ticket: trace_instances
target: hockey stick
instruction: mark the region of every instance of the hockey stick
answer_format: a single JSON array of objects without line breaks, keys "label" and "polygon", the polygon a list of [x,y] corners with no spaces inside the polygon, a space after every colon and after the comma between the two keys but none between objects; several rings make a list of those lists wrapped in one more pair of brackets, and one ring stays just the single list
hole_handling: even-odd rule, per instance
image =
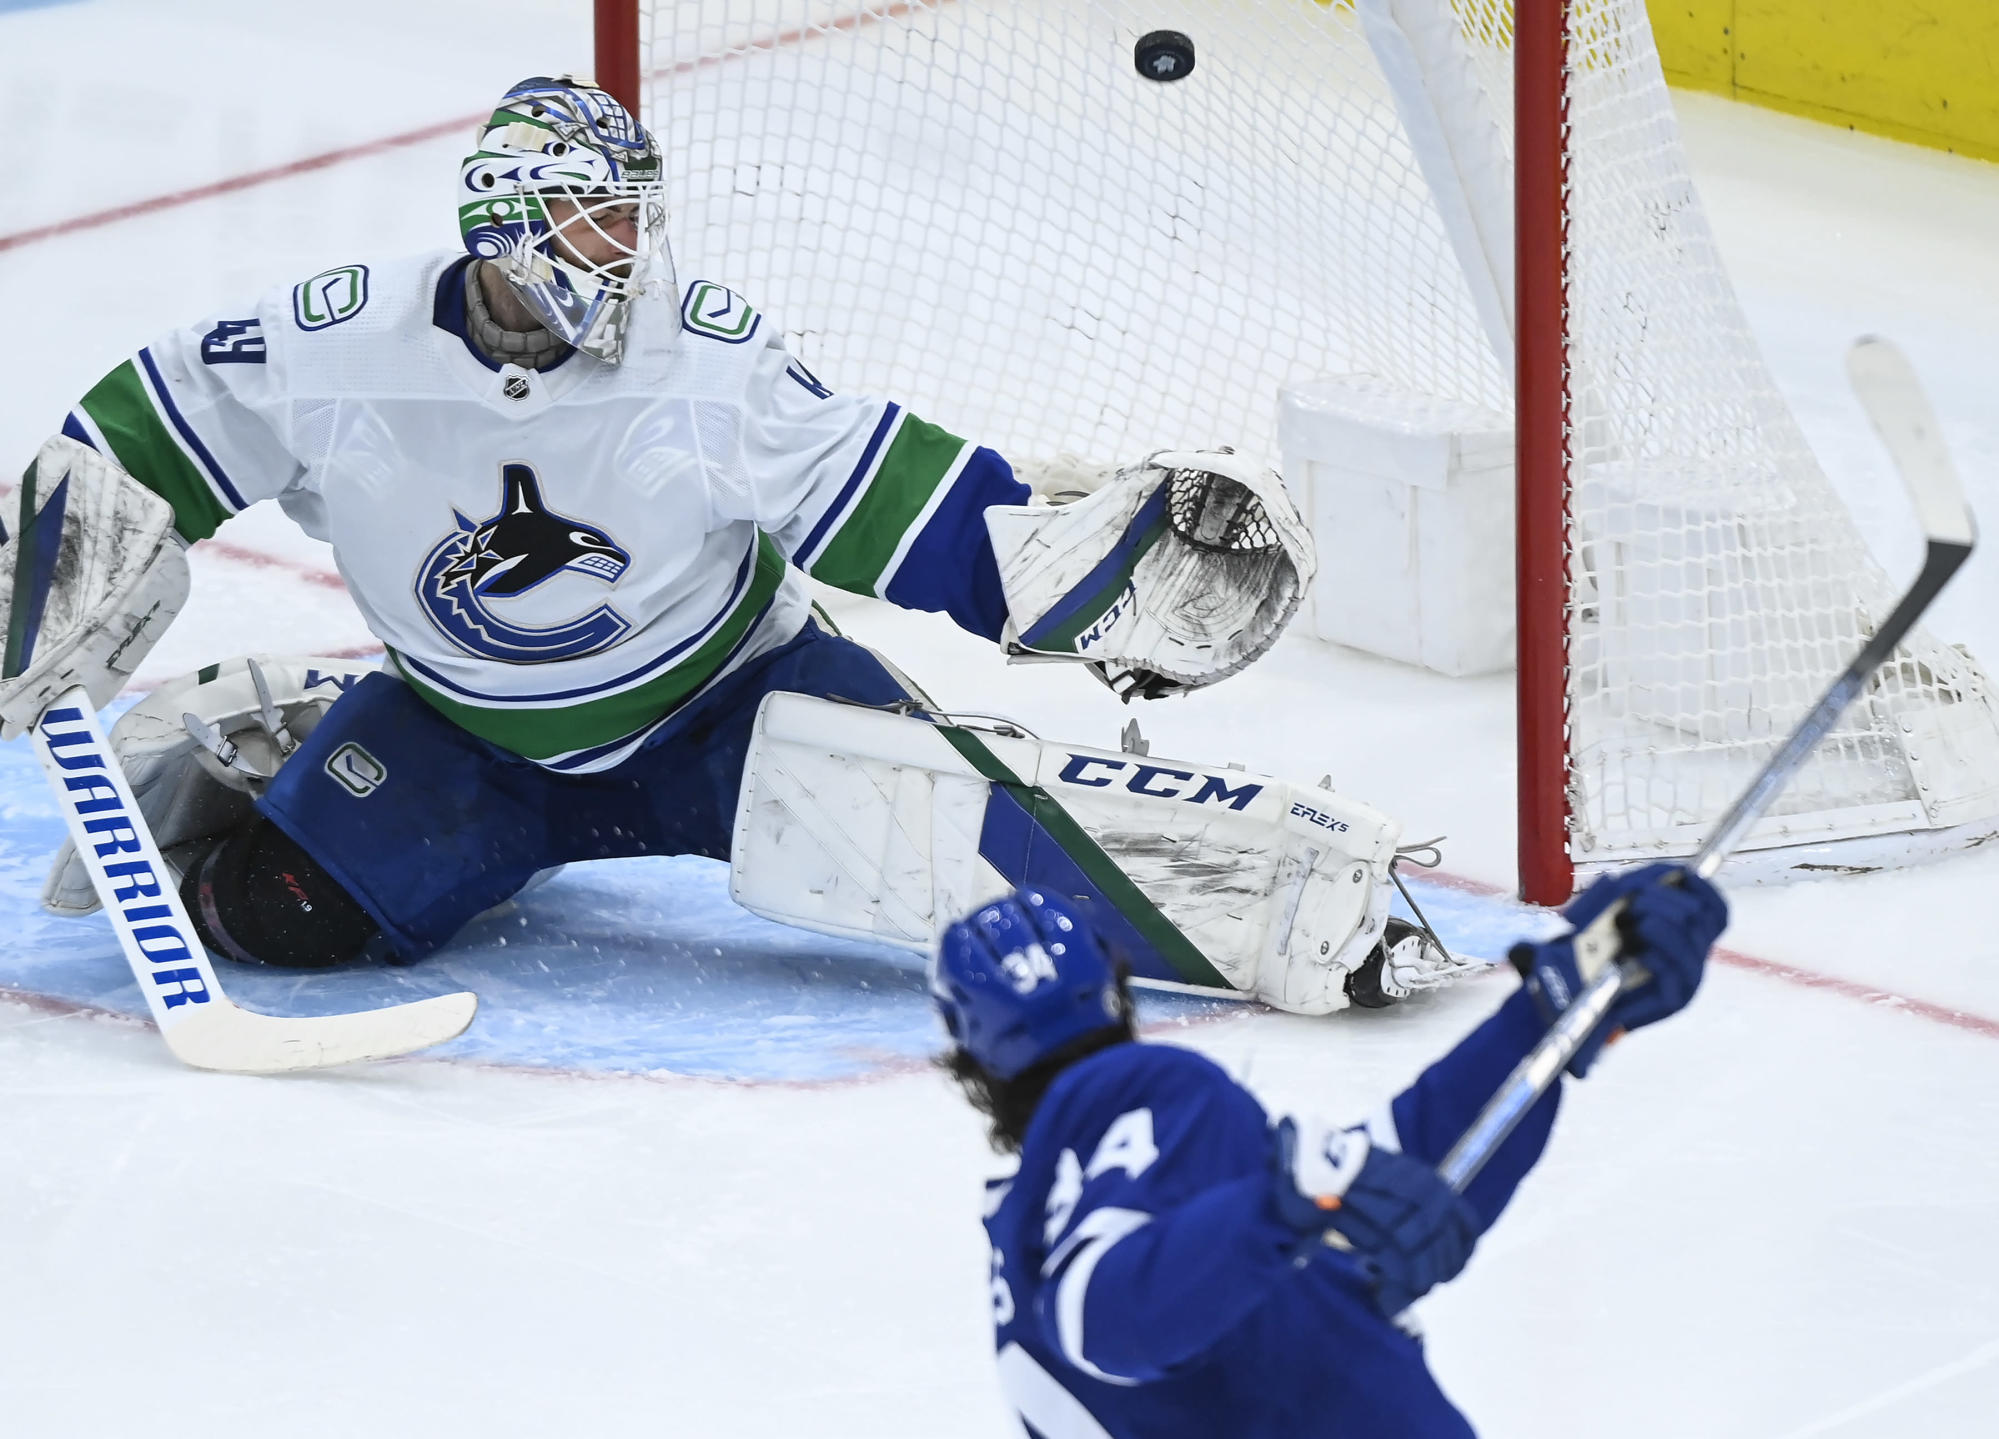
[{"label": "hockey stick", "polygon": [[[1848,353],[1849,380],[1902,478],[1928,543],[1919,574],[1888,617],[1765,765],[1688,863],[1693,872],[1709,880],[1914,625],[1975,548],[1976,527],[1931,407],[1909,362],[1896,346],[1880,337],[1863,337]],[[1597,974],[1513,1072],[1438,1167],[1444,1180],[1461,1193],[1600,1025],[1626,984],[1638,977],[1620,956],[1623,941],[1618,922],[1629,902],[1620,899],[1573,938],[1579,969]]]},{"label": "hockey stick", "polygon": [[443,1042],[465,1031],[477,1009],[477,996],[464,992],[363,1012],[317,1017],[277,1017],[242,1009],[224,995],[128,783],[99,726],[85,690],[79,685],[59,696],[32,730],[35,747],[74,842],[157,1026],[174,1056],[196,1068],[241,1073],[270,1073],[396,1056]]}]

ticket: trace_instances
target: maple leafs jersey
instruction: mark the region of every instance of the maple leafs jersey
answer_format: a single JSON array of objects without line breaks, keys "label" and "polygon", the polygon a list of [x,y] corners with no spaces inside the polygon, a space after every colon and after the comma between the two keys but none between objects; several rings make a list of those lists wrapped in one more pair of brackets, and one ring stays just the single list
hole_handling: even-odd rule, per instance
[{"label": "maple leafs jersey", "polygon": [[[1347,1254],[1316,1242],[1304,1246],[1271,1203],[1271,1140],[1266,1115],[1254,1097],[1203,1056],[1164,1044],[1130,1043],[1097,1052],[1059,1075],[1036,1110],[1015,1176],[989,1186],[986,1225],[993,1249],[992,1297],[1001,1381],[1032,1439],[1463,1439],[1473,1432],[1430,1375],[1418,1340],[1379,1314],[1361,1266]],[[1373,1140],[1435,1164],[1545,1028],[1528,995],[1518,991],[1485,1024],[1429,1069],[1368,1126]],[[1467,1191],[1466,1199],[1489,1226],[1544,1147],[1559,1102],[1553,1091],[1534,1108]]]},{"label": "maple leafs jersey", "polygon": [[217,317],[162,337],[106,376],[67,417],[64,432],[103,451],[174,505],[181,535],[199,540],[243,507],[270,497],[311,535],[329,541],[354,600],[405,681],[463,729],[554,769],[585,772],[615,766],[673,711],[722,674],[794,637],[809,610],[799,567],[830,584],[911,607],[947,611],[963,626],[996,639],[1006,616],[983,519],[986,506],[1025,501],[1004,460],[882,400],[834,395],[786,351],[773,325],[729,290],[705,281],[689,286],[679,312],[662,300],[636,305],[623,364],[608,365],[577,353],[539,373],[489,360],[465,337],[466,256],[453,251],[379,266],[347,265],[269,294],[241,316]]}]

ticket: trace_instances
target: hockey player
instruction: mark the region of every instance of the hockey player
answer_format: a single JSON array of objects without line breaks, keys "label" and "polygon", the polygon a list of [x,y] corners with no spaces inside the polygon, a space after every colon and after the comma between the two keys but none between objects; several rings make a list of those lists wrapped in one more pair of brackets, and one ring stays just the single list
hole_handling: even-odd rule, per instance
[{"label": "hockey player", "polygon": [[[1011,649],[1090,663],[1126,697],[1188,690],[1243,668],[1276,640],[1311,576],[1310,543],[1276,476],[1223,450],[1162,454],[1118,472],[1077,504],[1038,505],[1004,459],[884,400],[836,395],[787,351],[774,325],[720,283],[676,280],[666,244],[662,153],[625,107],[586,81],[535,77],[509,90],[459,172],[463,249],[387,264],[345,264],[148,344],[89,390],[28,471],[0,565],[10,624],[0,719],[15,736],[70,684],[107,702],[171,620],[187,592],[183,549],[247,506],[272,498],[310,534],[329,541],[354,602],[388,654],[381,672],[296,656],[217,665],[158,690],[111,735],[207,946],[230,958],[303,968],[422,957],[539,874],[567,862],[645,854],[734,855],[737,800],[755,758],[762,702],[777,693],[915,709],[914,689],[876,655],[813,621],[804,577],[930,611]],[[1388,999],[1448,974],[1448,961],[1384,922],[1395,829],[1363,807],[1228,776],[1203,786],[1193,770],[1079,755],[1078,778],[1048,777],[1076,794],[1297,831],[1296,853],[1206,941],[1187,933],[1215,916],[1164,914],[1079,822],[1061,846],[923,854],[914,875],[948,898],[961,878],[991,894],[1041,874],[1058,850],[1091,873],[1065,890],[1130,915],[1148,977],[1217,984],[1310,1010],[1346,1003],[1348,976],[1368,968],[1363,999]],[[870,889],[865,924],[827,917],[797,884],[760,908],[801,925],[884,933],[900,896]],[[97,906],[84,868],[63,858],[44,896],[60,912]],[[918,745],[938,727],[903,713],[895,745]],[[938,926],[919,918],[888,937],[931,943]],[[1170,833],[1164,821],[1106,826],[1118,833]]]},{"label": "hockey player", "polygon": [[[1557,1111],[1558,1088],[1539,1101],[1460,1197],[1434,1168],[1584,980],[1568,937],[1515,950],[1524,982],[1485,1022],[1363,1126],[1343,1129],[1302,1117],[1271,1124],[1256,1099],[1208,1060],[1186,1049],[1134,1042],[1128,993],[1090,927],[1056,899],[1027,890],[980,910],[944,933],[931,974],[934,998],[954,1043],[944,1062],[988,1120],[995,1148],[1020,1155],[1015,1175],[989,1185],[986,1208],[996,1342],[1003,1386],[1034,1439],[1375,1439],[1470,1435],[1472,1431],[1429,1374],[1419,1340],[1394,1317],[1434,1286],[1455,1276],[1543,1150]],[[1569,1072],[1585,1075],[1609,1036],[1666,1018],[1689,1002],[1727,913],[1719,893],[1687,871],[1660,865],[1600,880],[1565,911],[1578,931],[1621,896],[1631,900],[1622,931],[1649,978],[1623,995]]]}]

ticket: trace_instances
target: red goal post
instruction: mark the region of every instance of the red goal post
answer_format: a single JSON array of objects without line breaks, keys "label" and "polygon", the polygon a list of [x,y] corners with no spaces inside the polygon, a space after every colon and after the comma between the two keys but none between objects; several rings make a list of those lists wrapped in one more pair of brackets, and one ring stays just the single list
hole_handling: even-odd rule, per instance
[{"label": "red goal post", "polygon": [[[1517,351],[1521,422],[1516,433],[1518,473],[1523,477],[1517,522],[1518,634],[1535,638],[1520,646],[1518,695],[1519,755],[1519,864],[1522,893],[1533,903],[1560,903],[1573,891],[1573,870],[1567,846],[1566,657],[1563,533],[1567,502],[1565,316],[1562,247],[1566,4],[1561,0],[1527,0],[1516,20],[1515,72],[1532,80],[1516,86],[1516,128],[1522,153],[1536,162],[1523,165],[1516,219],[1518,310],[1535,320],[1522,325]],[[595,0],[596,79],[619,100],[641,114],[641,10],[648,0]]]},{"label": "red goal post", "polygon": [[[1764,755],[1857,648],[1890,591],[1773,382],[1728,280],[1689,175],[1642,0],[775,0],[596,0],[598,79],[643,115],[667,148],[673,239],[682,274],[712,273],[769,307],[804,360],[848,385],[887,393],[1023,462],[1117,462],[1168,444],[1234,442],[1279,461],[1278,392],[1318,374],[1401,413],[1468,415],[1513,437],[1519,883],[1529,900],[1560,903],[1583,871],[1690,852]],[[1750,837],[1738,867],[1779,875],[1902,862],[1999,835],[1999,711],[1975,660],[1918,633]],[[1163,23],[1191,34],[1200,58],[1184,81],[1159,85],[1133,73],[1133,41]]]},{"label": "red goal post", "polygon": [[1515,288],[1518,322],[1515,340],[1517,849],[1520,895],[1536,904],[1563,904],[1576,887],[1569,837],[1568,543],[1570,394],[1567,339],[1568,307],[1566,262],[1567,142],[1567,0],[1519,0],[1514,26],[1515,220]]}]

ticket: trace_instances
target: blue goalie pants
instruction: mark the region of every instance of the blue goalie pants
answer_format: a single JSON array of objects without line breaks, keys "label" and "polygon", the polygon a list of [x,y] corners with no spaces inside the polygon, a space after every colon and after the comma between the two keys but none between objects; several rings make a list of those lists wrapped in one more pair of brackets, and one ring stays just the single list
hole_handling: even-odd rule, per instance
[{"label": "blue goalie pants", "polygon": [[745,664],[684,706],[631,757],[607,772],[569,775],[548,770],[466,732],[434,710],[407,685],[387,674],[369,674],[338,700],[275,779],[258,807],[354,897],[380,926],[388,956],[406,964],[439,948],[473,917],[517,892],[540,870],[570,862],[649,855],[729,857],[736,804],[758,704],[776,690],[883,705],[911,697],[880,659],[864,647],[809,623],[795,639]]}]

